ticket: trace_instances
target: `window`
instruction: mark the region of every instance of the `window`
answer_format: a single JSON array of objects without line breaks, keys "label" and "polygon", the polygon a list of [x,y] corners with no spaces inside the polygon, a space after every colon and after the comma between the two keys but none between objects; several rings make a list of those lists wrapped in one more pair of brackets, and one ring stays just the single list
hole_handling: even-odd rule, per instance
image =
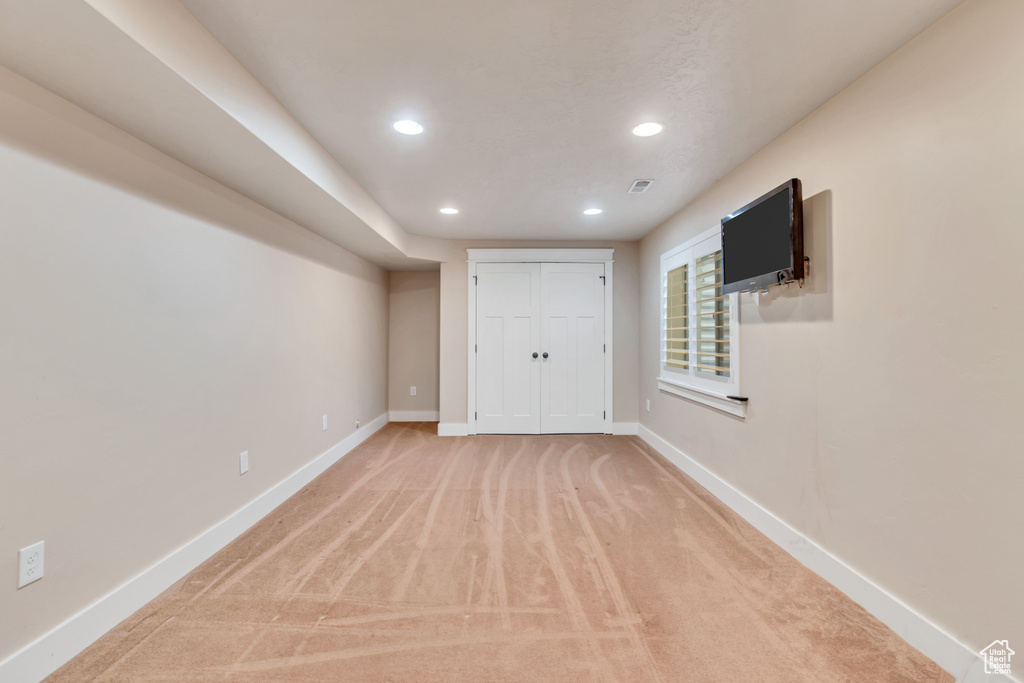
[{"label": "window", "polygon": [[716,227],[664,254],[661,259],[661,356],[659,388],[715,407],[737,415],[745,415],[745,404],[726,397],[738,394],[737,296],[722,293],[723,274],[720,228]]}]

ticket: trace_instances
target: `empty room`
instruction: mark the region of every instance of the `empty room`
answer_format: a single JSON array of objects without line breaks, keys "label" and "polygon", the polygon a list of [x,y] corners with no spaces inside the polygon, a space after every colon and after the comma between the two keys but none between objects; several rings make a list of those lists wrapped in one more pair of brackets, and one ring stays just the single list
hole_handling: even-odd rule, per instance
[{"label": "empty room", "polygon": [[754,0],[341,2],[321,0],[0,0],[0,683],[185,681],[1024,682],[1024,503],[1024,301],[1017,280],[1024,248],[1024,4],[1018,0]]}]

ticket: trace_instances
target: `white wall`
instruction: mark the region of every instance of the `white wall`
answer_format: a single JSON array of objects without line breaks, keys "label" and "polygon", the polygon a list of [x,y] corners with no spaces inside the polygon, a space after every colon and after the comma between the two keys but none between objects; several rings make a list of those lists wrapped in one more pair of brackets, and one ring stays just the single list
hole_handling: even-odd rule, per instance
[{"label": "white wall", "polygon": [[[440,274],[438,270],[428,271],[396,271],[390,273],[389,310],[390,317],[388,351],[388,407],[393,419],[420,418],[428,413],[436,415],[439,409],[439,334]],[[410,396],[411,386],[416,386],[417,396]]]},{"label": "white wall", "polygon": [[[1020,584],[1024,555],[1024,430],[1020,429],[1024,372],[1024,298],[1019,293],[1020,260],[1024,250],[1021,204],[1024,188],[1024,3],[1008,0],[972,0],[951,13],[722,180],[641,242],[642,314],[640,400],[651,399],[652,412],[640,411],[642,423],[976,651],[997,638],[1024,645],[1024,592]],[[745,422],[658,390],[659,258],[663,252],[719,222],[720,218],[791,177],[802,178],[812,274],[807,288],[777,291],[757,303],[750,295],[741,296],[741,391],[751,399]]]},{"label": "white wall", "polygon": [[440,413],[440,423],[466,424],[468,420],[468,255],[466,249],[474,248],[613,248],[613,325],[613,418],[616,423],[637,423],[637,374],[639,331],[637,303],[639,299],[638,242],[547,242],[521,241],[450,241],[450,257],[441,266],[441,300]]},{"label": "white wall", "polygon": [[[5,70],[0,71],[0,436],[0,660],[220,521],[353,432],[356,418],[365,423],[385,413],[388,307],[387,273],[276,215]],[[46,576],[40,581],[16,591],[17,548],[46,540]],[[249,450],[251,472],[239,477],[238,455]],[[321,415],[328,414],[329,429],[321,431]]]}]

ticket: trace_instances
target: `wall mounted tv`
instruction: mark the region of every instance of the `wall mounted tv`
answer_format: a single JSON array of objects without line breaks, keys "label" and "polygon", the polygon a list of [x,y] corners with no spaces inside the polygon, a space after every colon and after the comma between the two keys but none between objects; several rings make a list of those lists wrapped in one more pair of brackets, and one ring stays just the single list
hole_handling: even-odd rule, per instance
[{"label": "wall mounted tv", "polygon": [[745,291],[767,290],[769,286],[801,280],[805,275],[803,240],[802,193],[800,179],[792,179],[722,219],[721,228],[723,256],[723,294]]}]

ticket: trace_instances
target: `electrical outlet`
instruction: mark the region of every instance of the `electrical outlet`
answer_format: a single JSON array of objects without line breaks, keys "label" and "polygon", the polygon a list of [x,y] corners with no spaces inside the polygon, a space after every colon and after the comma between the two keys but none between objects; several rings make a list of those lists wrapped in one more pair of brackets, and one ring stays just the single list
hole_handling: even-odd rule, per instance
[{"label": "electrical outlet", "polygon": [[322,431],[326,431],[327,429],[327,415],[323,415],[322,420]]},{"label": "electrical outlet", "polygon": [[43,577],[44,569],[44,542],[42,541],[19,550],[19,573],[18,588],[21,588]]},{"label": "electrical outlet", "polygon": [[243,475],[248,472],[249,468],[249,456],[248,451],[245,451],[240,454],[239,464],[240,470],[240,475]]},{"label": "electrical outlet", "polygon": [[360,421],[361,420],[357,419],[355,421],[355,428],[358,429],[360,425]]},{"label": "electrical outlet", "polygon": [[650,399],[647,399],[646,402],[646,408],[647,412],[650,412],[651,410],[651,406]]},{"label": "electrical outlet", "polygon": [[415,386],[411,386],[410,389],[410,396],[416,396],[417,394],[417,389]]}]

